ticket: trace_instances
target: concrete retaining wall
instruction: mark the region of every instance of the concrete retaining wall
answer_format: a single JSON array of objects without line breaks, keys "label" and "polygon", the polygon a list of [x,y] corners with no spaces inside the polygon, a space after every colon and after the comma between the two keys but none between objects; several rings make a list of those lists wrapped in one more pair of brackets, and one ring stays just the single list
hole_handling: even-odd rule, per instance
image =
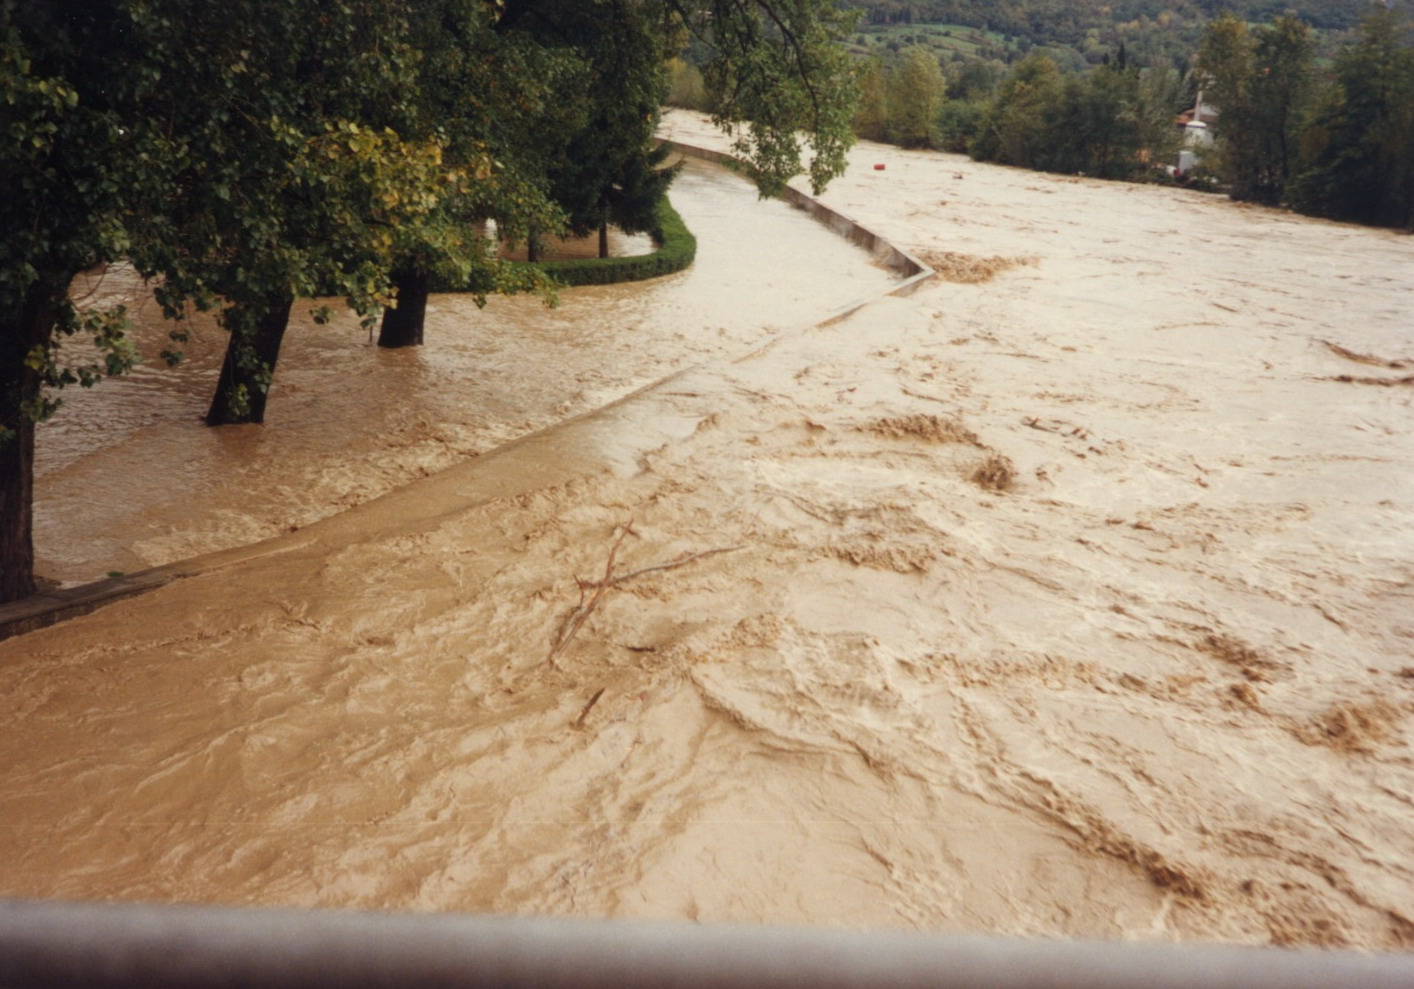
[{"label": "concrete retaining wall", "polygon": [[[857,221],[833,209],[794,187],[787,186],[780,197],[795,207],[805,211],[836,234],[869,251],[876,260],[901,274],[904,279],[885,295],[910,295],[921,284],[936,275],[933,269]],[[662,143],[674,152],[739,169],[742,164],[730,154],[666,139]],[[852,311],[868,301],[864,300],[848,309]]]}]

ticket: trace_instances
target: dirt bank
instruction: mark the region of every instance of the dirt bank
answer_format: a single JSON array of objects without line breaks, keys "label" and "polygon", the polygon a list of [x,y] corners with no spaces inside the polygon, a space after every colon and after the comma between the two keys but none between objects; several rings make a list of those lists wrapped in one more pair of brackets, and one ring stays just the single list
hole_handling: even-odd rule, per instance
[{"label": "dirt bank", "polygon": [[[866,145],[827,199],[955,276],[822,329],[784,333],[741,360],[713,359],[599,415],[516,443],[286,537],[265,552],[0,647],[0,821],[4,894],[790,922],[1078,936],[1409,947],[1414,941],[1414,658],[1414,414],[1407,384],[1414,241],[1247,208],[1179,191],[1094,184]],[[677,140],[712,140],[697,120],[672,117]]]}]

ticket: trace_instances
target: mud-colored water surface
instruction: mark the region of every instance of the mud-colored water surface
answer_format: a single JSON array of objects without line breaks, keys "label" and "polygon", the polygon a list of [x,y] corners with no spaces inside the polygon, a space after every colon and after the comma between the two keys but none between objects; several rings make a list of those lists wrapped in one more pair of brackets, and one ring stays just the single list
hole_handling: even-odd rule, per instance
[{"label": "mud-colored water surface", "polygon": [[[1408,947],[1414,942],[1414,414],[1408,369],[1413,359],[1414,240],[1390,233],[1322,223],[1176,191],[1050,177],[867,145],[824,198],[952,277],[829,325],[761,335],[724,316],[717,339],[694,331],[655,367],[684,373],[595,414],[465,460],[495,440],[452,433],[444,471],[265,545],[206,560],[205,572],[60,626],[0,643],[1,892],[11,895],[762,921],[1028,934]],[[647,345],[612,334],[593,341],[604,360],[523,418],[540,423],[632,390],[634,373],[602,386],[593,374]],[[675,139],[721,143],[695,117],[672,116]],[[445,406],[402,413],[436,431]],[[540,345],[514,352],[522,382]],[[380,459],[348,460],[354,480]]]}]

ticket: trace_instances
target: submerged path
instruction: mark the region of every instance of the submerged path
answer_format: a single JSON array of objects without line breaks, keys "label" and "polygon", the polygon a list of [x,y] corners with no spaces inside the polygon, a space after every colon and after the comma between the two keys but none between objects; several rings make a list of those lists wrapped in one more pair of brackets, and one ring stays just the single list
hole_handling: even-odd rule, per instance
[{"label": "submerged path", "polygon": [[[1080,182],[866,144],[827,199],[957,277],[820,328],[785,329],[739,360],[710,359],[598,413],[514,442],[153,593],[0,645],[0,850],[7,862],[0,891],[12,895],[795,923],[1064,936],[1408,948],[1414,941],[1414,749],[1414,627],[1414,394],[1404,382],[1414,243],[1397,235],[1305,220],[1178,191]],[[695,118],[673,117],[675,138],[712,140]]]}]

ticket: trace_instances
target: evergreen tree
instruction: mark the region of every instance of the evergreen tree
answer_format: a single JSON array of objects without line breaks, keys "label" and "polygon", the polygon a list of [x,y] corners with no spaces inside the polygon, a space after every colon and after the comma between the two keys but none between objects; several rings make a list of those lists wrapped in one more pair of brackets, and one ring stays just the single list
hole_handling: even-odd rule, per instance
[{"label": "evergreen tree", "polygon": [[652,174],[665,157],[652,151],[653,137],[667,90],[667,40],[648,8],[638,5],[592,4],[545,5],[526,16],[516,29],[531,34],[541,43],[567,48],[587,67],[584,86],[568,97],[584,101],[584,120],[575,131],[561,135],[560,145],[545,163],[551,197],[564,210],[567,230],[579,237],[599,232],[601,256],[607,253],[607,226],[616,208],[634,227],[651,227],[654,204],[641,202],[656,189],[665,191],[674,173]]}]

